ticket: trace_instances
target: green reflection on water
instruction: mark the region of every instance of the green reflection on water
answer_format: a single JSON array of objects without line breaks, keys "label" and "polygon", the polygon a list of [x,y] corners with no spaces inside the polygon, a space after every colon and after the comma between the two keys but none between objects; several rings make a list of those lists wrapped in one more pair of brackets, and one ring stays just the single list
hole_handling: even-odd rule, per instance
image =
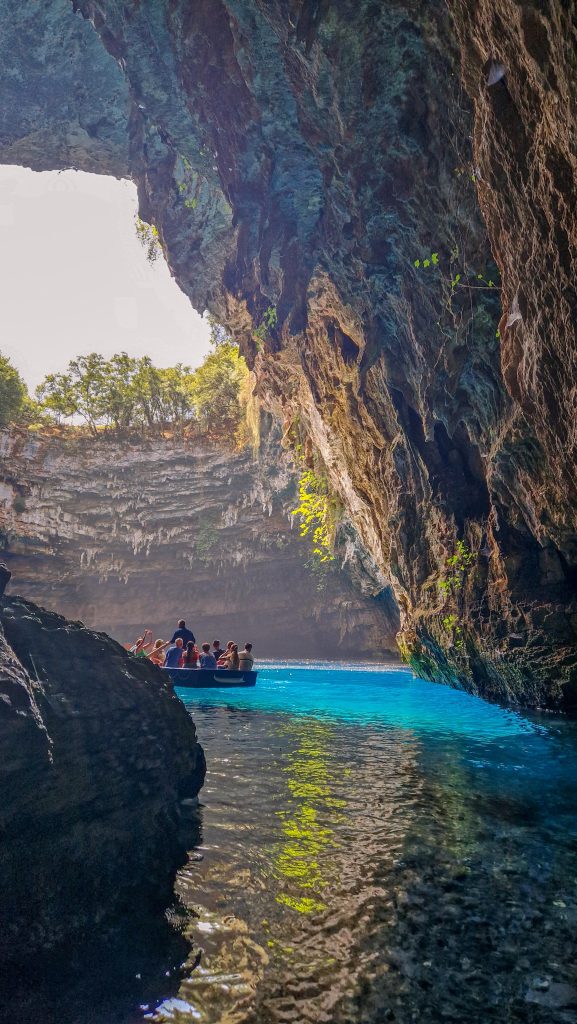
[{"label": "green reflection on water", "polygon": [[327,909],[321,897],[330,882],[328,867],[323,858],[324,852],[333,844],[334,828],[344,817],[339,812],[345,807],[346,801],[334,795],[336,784],[349,774],[349,768],[336,772],[331,764],[330,752],[334,747],[335,728],[330,724],[309,719],[289,722],[283,730],[283,735],[298,742],[296,748],[283,772],[286,776],[289,795],[287,808],[277,812],[284,838],[274,857],[274,869],[282,888],[275,897],[277,902],[305,915]]}]

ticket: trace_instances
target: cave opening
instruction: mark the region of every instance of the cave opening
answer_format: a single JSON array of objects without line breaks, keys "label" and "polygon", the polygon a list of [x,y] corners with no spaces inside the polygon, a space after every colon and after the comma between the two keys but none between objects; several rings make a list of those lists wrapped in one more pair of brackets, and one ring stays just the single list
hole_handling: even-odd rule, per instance
[{"label": "cave opening", "polygon": [[4,242],[0,250],[0,275],[3,282],[3,354],[10,358],[32,391],[48,373],[64,373],[69,360],[94,352],[107,358],[122,351],[133,357],[149,356],[156,366],[171,366],[184,362],[196,367],[210,349],[210,327],[193,308],[172,277],[160,245],[151,264],[137,234],[137,191],[131,180],[73,170],[37,172],[24,167],[4,165],[0,167],[0,217]]},{"label": "cave opening", "polygon": [[[85,415],[62,415],[45,421],[37,412],[0,434],[4,459],[0,471],[1,556],[14,572],[11,589],[123,641],[137,636],[146,622],[159,637],[167,634],[188,605],[191,579],[204,590],[203,607],[194,624],[209,634],[254,636],[253,609],[245,607],[247,592],[261,609],[262,653],[288,655],[290,648],[279,603],[289,589],[309,611],[302,649],[317,657],[343,642],[369,656],[384,632],[392,649],[395,624],[391,598],[374,601],[355,592],[351,581],[330,580],[326,595],[320,596],[289,514],[297,501],[287,488],[286,467],[274,465],[274,424],[267,427],[272,455],[263,470],[266,509],[256,504],[253,493],[256,468],[250,448],[237,451],[232,433],[226,444],[211,436],[178,437],[170,430],[147,436],[139,426],[122,431],[106,419],[92,429]],[[132,180],[78,170],[42,171],[7,163],[0,166],[0,214],[4,244],[0,253],[0,277],[4,284],[2,353],[21,374],[31,399],[49,375],[66,375],[71,362],[94,353],[110,363],[119,352],[136,361],[148,356],[155,367],[199,366],[214,351],[209,322],[197,313],[172,276],[159,244],[150,261],[147,240],[138,238],[138,195]],[[338,611],[341,598],[353,603],[348,636],[343,638]],[[284,592],[271,586],[272,564],[284,579]],[[317,622],[320,603],[332,604],[324,623]],[[231,585],[226,569],[235,564],[239,584]],[[370,624],[362,636],[356,623],[365,617]],[[298,605],[295,599],[293,633],[298,628]]]}]

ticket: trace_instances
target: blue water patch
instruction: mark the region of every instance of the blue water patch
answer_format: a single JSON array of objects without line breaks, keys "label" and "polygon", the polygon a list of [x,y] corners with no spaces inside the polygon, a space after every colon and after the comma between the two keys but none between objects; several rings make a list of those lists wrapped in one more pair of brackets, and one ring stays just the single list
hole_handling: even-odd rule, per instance
[{"label": "blue water patch", "polygon": [[482,741],[536,732],[538,726],[516,711],[487,703],[479,698],[451,688],[416,678],[411,671],[396,667],[339,663],[310,663],[277,662],[260,665],[255,689],[175,690],[185,704],[192,708],[199,705],[246,709],[360,724],[373,724],[421,733],[462,735]]}]

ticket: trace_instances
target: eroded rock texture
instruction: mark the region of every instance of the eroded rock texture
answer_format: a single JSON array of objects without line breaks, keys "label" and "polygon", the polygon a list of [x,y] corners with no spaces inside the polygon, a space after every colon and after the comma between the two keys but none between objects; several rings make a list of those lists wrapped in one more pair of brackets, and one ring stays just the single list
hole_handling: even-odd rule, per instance
[{"label": "eroded rock texture", "polygon": [[[111,60],[100,66],[103,119],[118,124],[118,70],[127,88],[128,173],[138,182],[142,216],[157,224],[173,272],[198,309],[209,307],[235,330],[258,375],[261,397],[293,431],[311,439],[373,560],[391,580],[402,615],[401,647],[421,672],[488,694],[531,703],[574,704],[577,685],[575,469],[575,295],[572,275],[575,247],[575,15],[572,5],[459,0],[443,3],[270,0],[163,0],[76,0],[73,6],[91,21]],[[28,134],[13,117],[1,143],[11,159],[28,161]],[[6,9],[25,31],[43,39],[55,26],[42,15],[30,24],[32,4]],[[44,166],[91,165],[91,145],[78,157],[46,142]],[[48,50],[55,95],[69,94],[59,53]],[[52,92],[36,102],[34,118],[53,123]],[[17,53],[21,76],[31,73],[26,52]],[[21,119],[26,122],[29,96],[22,92]],[[58,2],[67,32],[72,15]],[[93,169],[104,170],[100,145]]]},{"label": "eroded rock texture", "polygon": [[[257,657],[327,657],[377,658],[394,649],[398,618],[391,592],[352,532],[341,534],[335,567],[322,579],[307,566],[312,543],[300,540],[297,526],[291,528],[290,513],[298,503],[294,470],[276,444],[263,442],[260,463],[249,452],[237,453],[195,438],[186,441],[128,441],[50,436],[14,430],[0,435],[0,551],[12,570],[17,588],[33,599],[124,641],[135,639],[146,625],[159,637],[171,636],[178,619],[184,616],[200,641],[235,638],[241,643],[252,639]],[[338,571],[345,561],[347,572]]]},{"label": "eroded rock texture", "polygon": [[131,914],[137,908],[158,913],[170,899],[176,869],[183,863],[187,847],[181,830],[181,800],[194,798],[202,785],[205,770],[204,757],[190,717],[156,668],[133,659],[114,641],[18,598],[4,597],[0,607],[0,750],[2,862],[0,960],[20,962],[75,936],[89,936],[99,926]]}]

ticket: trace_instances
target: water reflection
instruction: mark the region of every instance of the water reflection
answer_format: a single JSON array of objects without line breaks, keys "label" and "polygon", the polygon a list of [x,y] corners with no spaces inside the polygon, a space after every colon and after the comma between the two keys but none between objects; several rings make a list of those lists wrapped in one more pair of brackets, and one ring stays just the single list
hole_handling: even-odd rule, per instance
[{"label": "water reflection", "polygon": [[181,872],[179,893],[197,917],[187,934],[194,950],[203,947],[202,961],[180,987],[178,1006],[173,1000],[159,1007],[155,1020],[179,1020],[185,1005],[206,1024],[215,1021],[254,1022],[283,1020],[317,1021],[329,1006],[349,1004],[358,976],[363,976],[371,960],[360,951],[358,939],[369,928],[376,904],[382,909],[391,906],[391,894],[374,875],[375,865],[385,861],[390,865],[399,857],[422,781],[417,770],[418,737],[389,731],[384,737],[319,720],[206,708],[195,716],[201,737],[212,754],[204,797],[202,861]]},{"label": "water reflection", "polygon": [[[329,865],[321,856],[334,842],[334,827],[343,820],[344,799],[334,795],[338,776],[328,757],[331,741],[334,749],[334,727],[326,723],[299,719],[285,725],[281,731],[289,742],[296,745],[288,763],[282,768],[288,787],[287,808],[277,811],[284,840],[273,857],[275,872],[280,882],[280,890],[276,896],[277,902],[301,913],[307,914],[327,909],[321,895],[335,877],[335,864]],[[350,774],[350,767],[339,773],[339,779]]]},{"label": "water reflection", "polygon": [[[576,726],[549,718],[541,723],[432,684],[417,683],[402,672],[364,678],[349,668],[333,673],[294,667],[268,672],[252,697],[240,692],[186,695],[208,755],[209,770],[199,813],[200,841],[177,881],[183,909],[173,912],[172,934],[178,934],[177,960],[164,932],[159,932],[153,960],[136,954],[132,939],[125,952],[103,959],[97,988],[63,966],[56,980],[44,987],[29,979],[34,997],[9,1002],[11,1024],[135,1024],[140,1021],[211,1024],[414,1024],[577,1024],[577,814],[574,781],[577,771]],[[74,964],[93,970],[84,947],[77,951]]]},{"label": "water reflection", "polygon": [[[356,671],[314,673],[293,667],[267,671],[260,694],[212,694],[195,717],[212,762],[204,814],[206,844],[221,868],[202,866],[202,877],[190,875],[190,892],[210,905],[216,901],[215,884],[243,937],[234,947],[225,936],[206,949],[213,1002],[184,986],[191,1007],[204,1024],[221,1020],[244,1024],[316,1023],[359,1024],[427,1022],[574,1024],[571,999],[577,1000],[571,921],[577,926],[577,903],[572,880],[577,873],[575,796],[564,781],[577,770],[574,729],[560,737],[535,721],[469,697],[393,673],[361,682]],[[542,1010],[533,995],[549,986],[566,1005]],[[243,983],[220,984],[241,964]],[[540,977],[543,989],[530,988]]]}]

